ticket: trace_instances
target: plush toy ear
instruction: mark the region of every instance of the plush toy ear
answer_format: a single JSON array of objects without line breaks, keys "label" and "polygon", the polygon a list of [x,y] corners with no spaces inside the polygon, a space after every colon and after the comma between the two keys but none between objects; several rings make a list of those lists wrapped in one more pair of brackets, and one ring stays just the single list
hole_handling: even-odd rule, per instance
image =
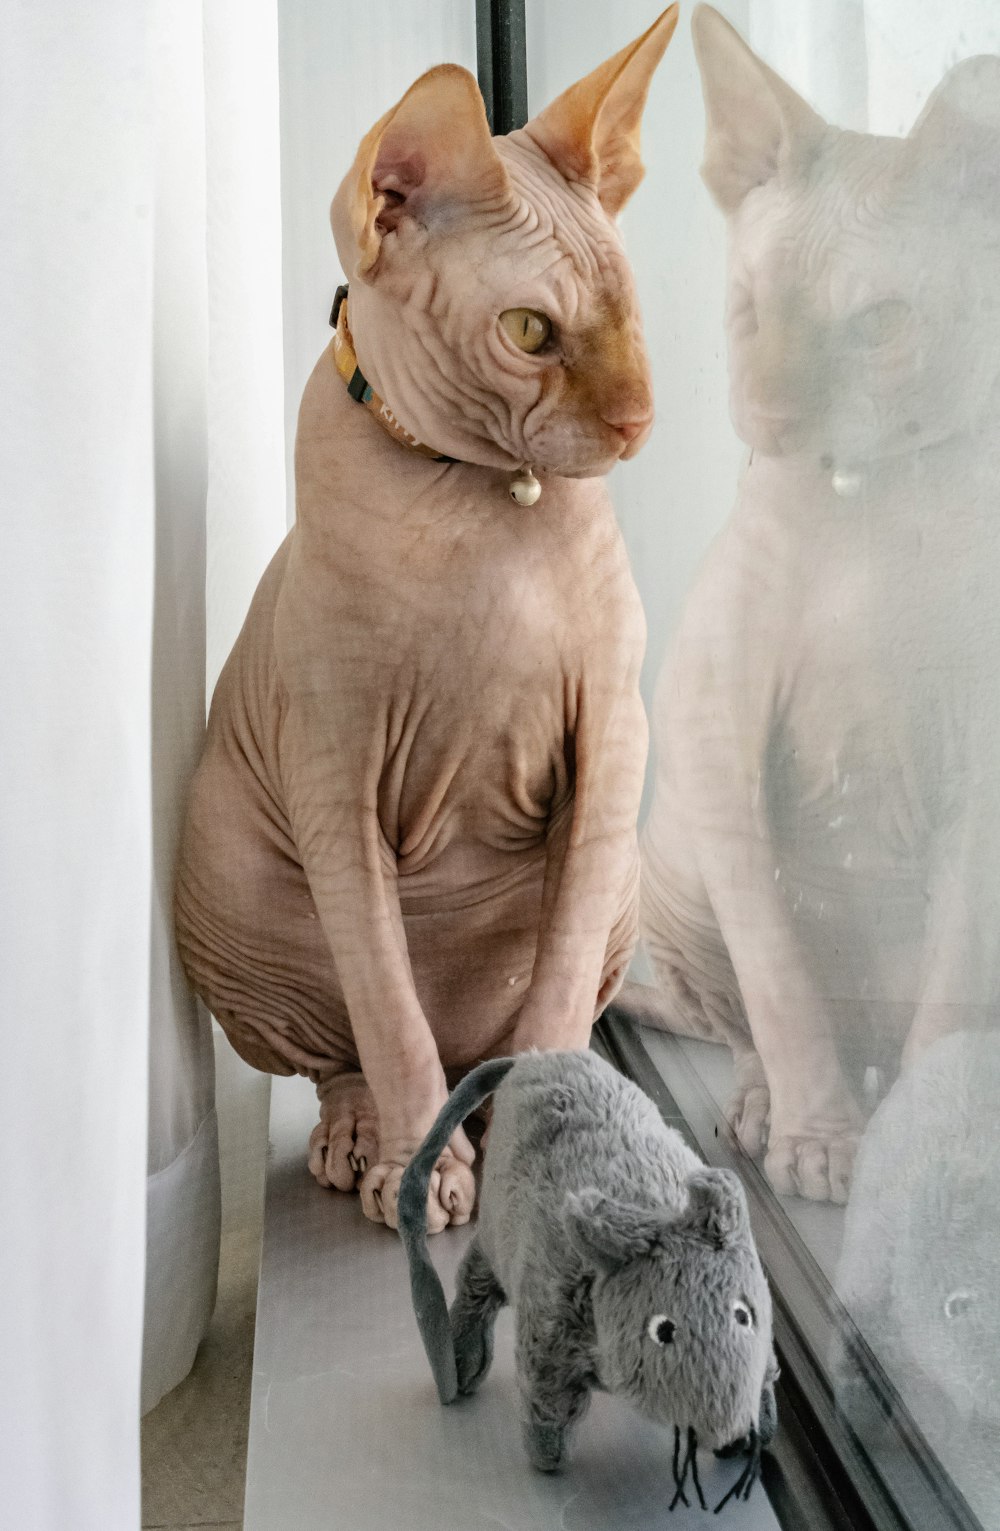
[{"label": "plush toy ear", "polygon": [[633,193],[644,175],[639,146],[641,120],[652,76],[674,32],[678,17],[678,6],[673,3],[643,35],[563,93],[528,124],[525,130],[567,180],[593,182],[601,203],[610,216],[615,217]]},{"label": "plush toy ear", "polygon": [[385,235],[409,217],[426,224],[476,206],[484,208],[503,202],[510,194],[509,178],[492,142],[481,94],[473,75],[457,65],[441,65],[425,73],[363,139],[353,165],[332,202],[331,221],[341,263],[347,275],[364,277],[376,265]]},{"label": "plush toy ear", "polygon": [[786,169],[806,166],[829,130],[823,119],[750,49],[731,25],[712,6],[698,5],[692,19],[692,33],[706,109],[706,144],[701,176],[722,209],[733,212],[751,190],[768,181]]},{"label": "plush toy ear", "polygon": [[705,1169],[694,1174],[688,1182],[689,1201],[682,1225],[721,1248],[750,1235],[750,1225],[745,1195],[740,1179],[730,1170]]},{"label": "plush toy ear", "polygon": [[608,1274],[652,1250],[662,1237],[666,1225],[663,1213],[612,1200],[594,1188],[567,1195],[563,1214],[564,1224],[570,1239],[588,1263]]}]

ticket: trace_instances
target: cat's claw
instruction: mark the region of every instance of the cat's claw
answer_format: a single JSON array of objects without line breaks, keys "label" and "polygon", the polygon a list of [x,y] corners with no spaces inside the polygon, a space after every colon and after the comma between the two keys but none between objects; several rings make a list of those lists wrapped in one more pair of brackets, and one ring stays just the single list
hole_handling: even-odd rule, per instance
[{"label": "cat's claw", "polygon": [[356,1190],[369,1165],[378,1158],[378,1119],[373,1097],[361,1074],[342,1074],[321,1086],[321,1117],[309,1140],[309,1168],[320,1185],[348,1192]]},{"label": "cat's claw", "polygon": [[[430,1179],[427,1206],[427,1233],[438,1233],[448,1226],[457,1226],[469,1222],[475,1203],[475,1178],[471,1168],[447,1152],[439,1161]],[[394,1228],[398,1227],[398,1195],[404,1169],[396,1163],[374,1163],[360,1182],[362,1209],[370,1220]]]},{"label": "cat's claw", "polygon": [[860,1134],[850,1132],[830,1136],[784,1135],[773,1138],[765,1160],[765,1173],[778,1194],[787,1196],[798,1195],[811,1200],[843,1204],[847,1202]]}]

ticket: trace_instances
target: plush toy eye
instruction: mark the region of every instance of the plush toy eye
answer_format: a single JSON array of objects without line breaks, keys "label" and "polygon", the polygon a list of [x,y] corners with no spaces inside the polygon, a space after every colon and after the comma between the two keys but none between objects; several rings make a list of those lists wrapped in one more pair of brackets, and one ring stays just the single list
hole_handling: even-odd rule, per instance
[{"label": "plush toy eye", "polygon": [[948,1295],[943,1305],[945,1315],[950,1321],[963,1316],[975,1305],[975,1294],[965,1289],[957,1289]]},{"label": "plush toy eye", "polygon": [[734,1305],[733,1311],[735,1320],[740,1327],[754,1328],[755,1316],[753,1310],[749,1305],[741,1301],[737,1301]]},{"label": "plush toy eye", "polygon": [[649,1336],[657,1345],[666,1346],[673,1342],[676,1331],[676,1326],[670,1319],[663,1315],[655,1315],[650,1319],[647,1330]]},{"label": "plush toy eye", "polygon": [[538,352],[551,338],[552,330],[551,322],[544,314],[525,308],[515,308],[503,312],[500,316],[500,322],[509,337],[520,350],[530,354]]}]

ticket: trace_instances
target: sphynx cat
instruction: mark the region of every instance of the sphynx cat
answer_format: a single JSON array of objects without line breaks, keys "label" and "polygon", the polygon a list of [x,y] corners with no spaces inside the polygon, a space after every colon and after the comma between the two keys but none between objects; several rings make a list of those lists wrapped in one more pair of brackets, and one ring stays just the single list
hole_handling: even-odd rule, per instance
[{"label": "sphynx cat", "polygon": [[[448,1082],[491,1055],[586,1046],[594,1018],[619,986],[636,941],[638,881],[636,821],[648,736],[638,686],[645,625],[602,475],[641,448],[653,420],[650,381],[632,278],[614,219],[642,178],[638,130],[650,80],[677,23],[674,5],[640,38],[507,137],[492,139],[475,79],[448,64],[425,73],[366,136],[330,210],[349,291],[342,339],[352,345],[360,374],[411,440],[409,447],[348,393],[332,346],[320,358],[303,394],[296,446],[297,522],[264,575],[214,696],[203,757],[193,784],[177,879],[176,930],[188,976],[245,1060],[269,1072],[307,1075],[318,1087],[321,1119],[310,1140],[310,1167],[321,1184],[359,1192],[365,1215],[395,1227],[399,1179],[447,1098]],[[459,1128],[433,1174],[427,1213],[431,1230],[468,1220],[474,1200],[473,1148]],[[513,504],[507,484],[527,464],[543,485],[536,507]]]}]

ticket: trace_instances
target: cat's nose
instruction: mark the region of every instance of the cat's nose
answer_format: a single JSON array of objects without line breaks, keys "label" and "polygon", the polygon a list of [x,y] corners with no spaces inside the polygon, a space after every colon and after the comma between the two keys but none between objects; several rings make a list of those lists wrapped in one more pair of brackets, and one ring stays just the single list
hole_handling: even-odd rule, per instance
[{"label": "cat's nose", "polygon": [[623,439],[625,443],[630,443],[645,430],[650,421],[651,416],[623,421],[609,420],[605,417],[605,423],[612,427]]},{"label": "cat's nose", "polygon": [[653,416],[652,400],[645,390],[637,391],[624,390],[621,396],[601,410],[602,421],[619,434],[626,445],[635,440],[651,423]]}]

